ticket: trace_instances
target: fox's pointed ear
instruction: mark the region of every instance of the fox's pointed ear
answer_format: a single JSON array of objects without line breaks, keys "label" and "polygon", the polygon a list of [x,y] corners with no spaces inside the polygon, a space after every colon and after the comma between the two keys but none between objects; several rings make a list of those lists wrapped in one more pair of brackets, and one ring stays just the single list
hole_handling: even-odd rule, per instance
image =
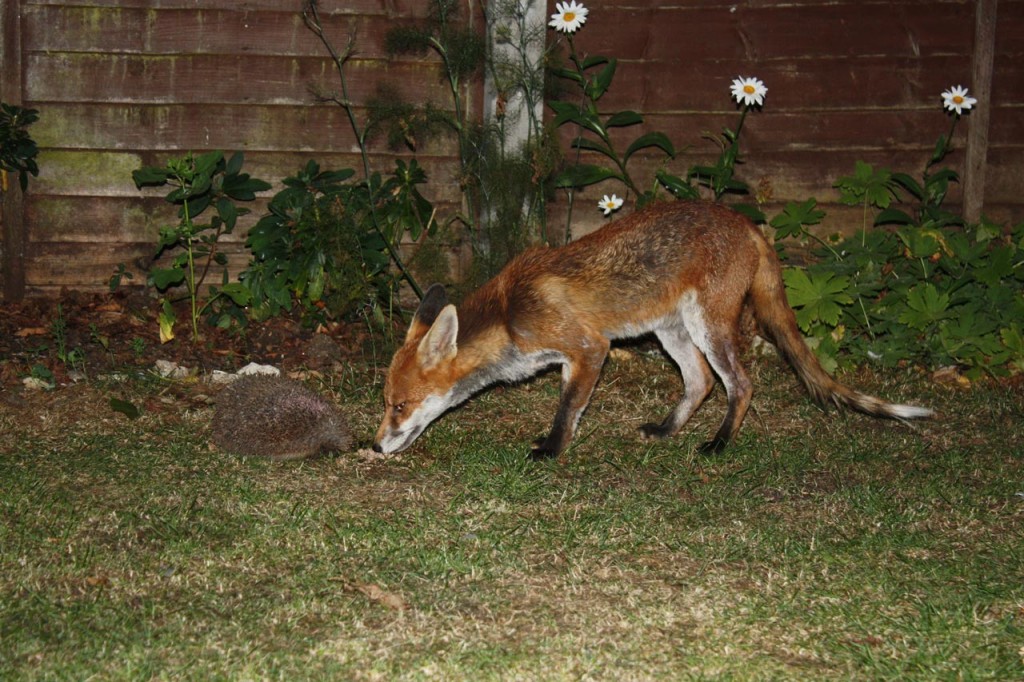
[{"label": "fox's pointed ear", "polygon": [[444,287],[439,284],[433,284],[424,295],[407,331],[406,342],[422,337],[433,324],[441,311],[448,304],[447,297]]},{"label": "fox's pointed ear", "polygon": [[443,307],[437,315],[433,323],[420,341],[416,352],[421,365],[424,369],[430,369],[443,362],[451,360],[457,352],[458,319],[455,307],[449,304]]}]

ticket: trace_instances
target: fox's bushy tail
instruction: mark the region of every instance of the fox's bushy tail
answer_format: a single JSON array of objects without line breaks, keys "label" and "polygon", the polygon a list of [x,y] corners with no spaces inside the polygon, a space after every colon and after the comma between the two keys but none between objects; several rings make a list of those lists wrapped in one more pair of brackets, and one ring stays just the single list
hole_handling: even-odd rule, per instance
[{"label": "fox's bushy tail", "polygon": [[873,416],[901,420],[928,418],[934,416],[933,410],[919,406],[890,403],[852,389],[838,382],[824,370],[814,353],[806,344],[799,330],[795,315],[787,300],[779,263],[767,242],[760,242],[759,247],[768,250],[762,256],[750,292],[755,318],[764,331],[769,335],[782,355],[792,367],[815,401],[823,406],[832,404]]}]

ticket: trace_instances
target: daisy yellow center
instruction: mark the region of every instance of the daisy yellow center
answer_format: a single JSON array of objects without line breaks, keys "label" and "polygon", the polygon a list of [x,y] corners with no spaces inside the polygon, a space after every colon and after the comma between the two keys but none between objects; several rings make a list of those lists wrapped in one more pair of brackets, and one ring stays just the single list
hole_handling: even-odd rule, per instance
[{"label": "daisy yellow center", "polygon": [[748,94],[749,95],[754,94],[756,90],[754,86],[750,84],[746,84],[743,88],[744,93]]},{"label": "daisy yellow center", "polygon": [[571,22],[575,20],[576,16],[577,15],[573,12],[566,12],[563,16],[563,20],[566,22]]},{"label": "daisy yellow center", "polygon": [[964,98],[962,96],[958,95],[954,95],[952,99],[953,102],[957,104],[961,104],[964,102]]}]

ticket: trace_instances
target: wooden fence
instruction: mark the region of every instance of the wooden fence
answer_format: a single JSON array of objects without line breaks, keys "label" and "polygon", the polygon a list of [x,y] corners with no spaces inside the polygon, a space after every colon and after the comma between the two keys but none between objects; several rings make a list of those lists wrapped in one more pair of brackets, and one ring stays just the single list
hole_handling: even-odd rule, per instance
[{"label": "wooden fence", "polygon": [[[310,87],[336,88],[336,73],[321,44],[303,25],[300,0],[3,0],[0,99],[40,109],[42,119],[30,130],[41,146],[40,170],[23,202],[18,191],[5,194],[2,253],[4,299],[58,292],[61,288],[100,289],[119,262],[138,273],[149,264],[159,225],[172,217],[157,192],[137,192],[130,172],[195,150],[245,151],[248,171],[275,184],[312,158],[329,167],[359,167],[353,134],[339,106],[315,102]],[[981,95],[987,117],[971,113],[958,128],[949,165],[964,172],[966,139],[979,140],[986,180],[976,191],[988,216],[1000,221],[1024,221],[1024,0],[965,2],[957,0],[753,0],[681,2],[593,0],[586,26],[573,38],[580,52],[618,57],[619,69],[602,109],[635,109],[645,116],[644,130],[664,131],[683,152],[667,166],[678,174],[694,163],[712,161],[718,149],[701,135],[735,125],[739,112],[729,96],[729,82],[738,75],[757,75],[769,88],[764,108],[749,115],[742,136],[743,161],[740,171],[770,215],[788,200],[816,197],[828,213],[822,230],[848,230],[860,226],[861,213],[836,204],[835,178],[851,173],[857,159],[917,175],[951,120],[941,109],[940,91],[960,83]],[[389,58],[382,37],[393,24],[423,19],[428,0],[321,0],[328,31],[340,45],[355,31],[359,51],[348,67],[353,101],[363,104],[383,81],[418,101],[450,102],[434,56]],[[437,142],[415,151],[432,180],[426,193],[452,211],[460,201],[459,168],[453,144]],[[608,182],[580,192],[574,218],[576,233],[594,228],[604,220],[595,207],[600,195],[623,189]],[[647,181],[664,160],[653,154],[636,158],[635,173]],[[990,92],[979,92],[973,84],[987,57],[993,62]],[[379,144],[374,147],[375,164],[386,172],[400,155]],[[976,31],[977,8],[997,12],[995,23]],[[551,222],[564,219],[564,199],[551,202]],[[469,1],[461,6],[481,22],[481,7]],[[616,139],[624,145],[640,130],[630,127]],[[480,111],[480,87],[472,100]],[[950,201],[962,201],[959,187]]]}]

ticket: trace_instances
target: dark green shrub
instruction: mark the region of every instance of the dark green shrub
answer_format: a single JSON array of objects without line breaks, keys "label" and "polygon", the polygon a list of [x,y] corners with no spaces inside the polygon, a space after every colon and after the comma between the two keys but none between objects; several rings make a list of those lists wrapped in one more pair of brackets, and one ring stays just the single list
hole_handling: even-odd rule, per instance
[{"label": "dark green shrub", "polygon": [[394,174],[384,181],[379,174],[372,174],[369,182],[346,183],[354,174],[354,170],[324,171],[312,160],[294,176],[284,180],[285,187],[270,201],[269,212],[250,231],[246,244],[252,252],[252,260],[241,278],[251,296],[251,315],[263,319],[300,305],[304,318],[312,323],[348,315],[365,305],[389,300],[399,280],[389,267],[391,248],[398,249],[398,242],[406,232],[417,241],[431,225],[432,207],[416,187],[426,181],[426,175],[414,160],[408,164],[399,159]]}]

